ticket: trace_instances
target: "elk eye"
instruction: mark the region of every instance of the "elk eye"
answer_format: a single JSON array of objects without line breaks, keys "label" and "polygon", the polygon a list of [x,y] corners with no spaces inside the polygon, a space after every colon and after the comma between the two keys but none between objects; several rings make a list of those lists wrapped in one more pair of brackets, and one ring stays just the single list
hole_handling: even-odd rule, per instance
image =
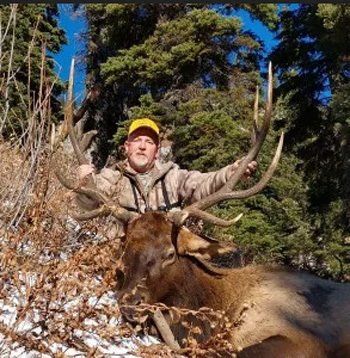
[{"label": "elk eye", "polygon": [[146,265],[148,267],[152,267],[155,263],[155,261],[156,260],[152,259],[148,261]]},{"label": "elk eye", "polygon": [[164,259],[168,261],[169,260],[173,260],[175,257],[175,252],[174,250],[170,250],[167,254],[166,258]]}]

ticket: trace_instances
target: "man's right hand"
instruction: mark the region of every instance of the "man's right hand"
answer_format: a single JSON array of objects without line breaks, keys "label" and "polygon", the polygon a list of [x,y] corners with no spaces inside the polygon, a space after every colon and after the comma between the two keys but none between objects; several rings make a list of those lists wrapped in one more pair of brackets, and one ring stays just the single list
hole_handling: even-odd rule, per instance
[{"label": "man's right hand", "polygon": [[77,175],[79,180],[83,180],[86,176],[95,172],[95,168],[93,164],[81,164],[77,169]]}]

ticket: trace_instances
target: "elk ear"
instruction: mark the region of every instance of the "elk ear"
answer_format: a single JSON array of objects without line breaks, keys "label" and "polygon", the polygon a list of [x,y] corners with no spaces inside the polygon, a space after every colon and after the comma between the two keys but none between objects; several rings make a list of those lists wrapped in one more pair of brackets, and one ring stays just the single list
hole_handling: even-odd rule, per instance
[{"label": "elk ear", "polygon": [[188,255],[193,256],[199,259],[206,260],[210,260],[216,257],[226,253],[231,252],[235,250],[235,246],[231,244],[223,242],[217,241],[213,239],[206,237],[202,237],[195,234],[183,226],[179,231],[177,239],[177,251],[179,255]]}]

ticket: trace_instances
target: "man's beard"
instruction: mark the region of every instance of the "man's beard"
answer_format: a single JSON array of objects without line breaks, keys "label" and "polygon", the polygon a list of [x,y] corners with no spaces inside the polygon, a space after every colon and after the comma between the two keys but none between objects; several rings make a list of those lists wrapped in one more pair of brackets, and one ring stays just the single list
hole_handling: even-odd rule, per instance
[{"label": "man's beard", "polygon": [[138,155],[134,157],[134,162],[137,167],[141,169],[143,169],[147,167],[148,165],[148,158],[146,156],[140,155],[140,156]]}]

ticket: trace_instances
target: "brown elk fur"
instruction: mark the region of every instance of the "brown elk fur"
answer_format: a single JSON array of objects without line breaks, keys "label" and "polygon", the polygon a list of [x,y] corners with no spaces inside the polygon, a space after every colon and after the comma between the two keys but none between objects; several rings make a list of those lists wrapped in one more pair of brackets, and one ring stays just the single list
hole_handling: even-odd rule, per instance
[{"label": "brown elk fur", "polygon": [[[250,346],[237,353],[237,358],[248,358],[252,357],[267,358],[279,358],[298,357],[300,358],[309,357],[309,352],[299,345],[292,342],[289,338],[279,335],[277,336],[270,337],[263,341],[259,343]],[[320,354],[323,354],[322,349]],[[319,356],[322,357],[322,355]]]},{"label": "brown elk fur", "polygon": [[[183,228],[178,229],[161,213],[152,212],[145,214],[129,223],[126,233],[127,237],[122,257],[124,280],[121,295],[136,287],[143,280],[143,285],[137,289],[140,296],[148,303],[162,302],[167,305],[197,309],[204,306],[225,311],[235,325],[232,335],[232,342],[238,350],[247,349],[262,353],[255,356],[277,356],[273,352],[285,352],[284,357],[326,357],[329,352],[347,344],[346,337],[350,331],[350,285],[337,283],[322,279],[307,273],[290,271],[284,268],[274,268],[263,266],[252,266],[230,269],[214,269],[204,260],[226,250],[224,246],[217,242],[206,241]],[[249,350],[243,351],[241,357],[249,357]],[[174,257],[174,247],[177,251]]]}]

